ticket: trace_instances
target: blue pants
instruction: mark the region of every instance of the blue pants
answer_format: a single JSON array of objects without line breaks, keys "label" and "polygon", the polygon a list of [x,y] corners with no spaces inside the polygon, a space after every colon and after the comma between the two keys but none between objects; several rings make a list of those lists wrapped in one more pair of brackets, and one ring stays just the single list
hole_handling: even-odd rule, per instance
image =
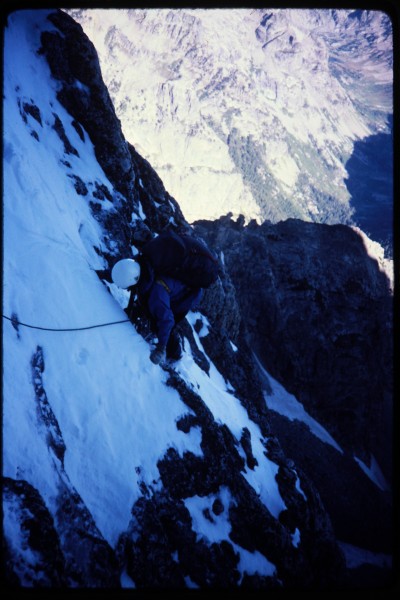
[{"label": "blue pants", "polygon": [[202,290],[198,288],[194,289],[189,287],[177,280],[166,276],[161,278],[157,278],[153,284],[150,290],[147,303],[149,312],[155,324],[157,337],[160,345],[166,346],[172,330],[175,324],[184,318],[189,311],[194,309],[200,302],[202,295]]}]

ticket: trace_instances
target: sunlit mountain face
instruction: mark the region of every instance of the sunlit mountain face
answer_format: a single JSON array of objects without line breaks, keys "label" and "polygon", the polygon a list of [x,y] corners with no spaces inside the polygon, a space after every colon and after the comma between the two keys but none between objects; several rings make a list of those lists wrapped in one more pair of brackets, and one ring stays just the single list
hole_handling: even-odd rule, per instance
[{"label": "sunlit mountain face", "polygon": [[392,127],[393,105],[393,41],[390,15],[379,10],[283,9],[186,9],[96,9],[67,11],[80,23],[98,51],[102,72],[126,137],[156,169],[170,194],[177,200],[188,220],[213,219],[230,212],[250,220],[278,222],[292,216],[313,222],[355,224],[383,246],[391,257],[393,217],[393,150]]}]

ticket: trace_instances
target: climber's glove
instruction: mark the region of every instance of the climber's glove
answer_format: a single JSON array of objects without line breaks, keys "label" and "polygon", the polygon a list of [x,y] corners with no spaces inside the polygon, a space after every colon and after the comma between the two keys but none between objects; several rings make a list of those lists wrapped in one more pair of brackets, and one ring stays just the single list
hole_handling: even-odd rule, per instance
[{"label": "climber's glove", "polygon": [[165,361],[166,355],[166,351],[165,346],[158,344],[152,351],[150,354],[150,359],[154,364],[158,364],[164,361]]}]

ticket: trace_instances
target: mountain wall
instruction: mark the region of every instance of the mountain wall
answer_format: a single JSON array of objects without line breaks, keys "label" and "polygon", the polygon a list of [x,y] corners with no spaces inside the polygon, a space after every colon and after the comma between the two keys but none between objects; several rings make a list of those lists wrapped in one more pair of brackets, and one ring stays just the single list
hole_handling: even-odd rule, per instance
[{"label": "mountain wall", "polygon": [[[328,507],[336,532],[346,540],[349,531],[358,546],[374,545],[373,538],[390,543],[390,520],[386,520],[392,509],[390,495],[364,479],[355,467],[354,456],[371,467],[376,459],[391,487],[393,475],[393,299],[392,282],[379,260],[368,253],[368,240],[360,231],[341,225],[323,225],[292,219],[276,224],[265,222],[259,226],[255,221],[244,227],[244,218],[235,220],[228,215],[215,221],[200,221],[194,224],[195,231],[224,256],[224,263],[234,285],[249,344],[268,373],[282,383],[329,432],[345,451],[343,455],[336,454],[328,445],[319,443],[299,422],[291,421],[273,410],[268,414],[286,455],[295,457],[296,463],[306,470],[316,484],[324,503]],[[268,405],[268,381],[263,381]]]},{"label": "mountain wall", "polygon": [[[211,362],[234,388],[233,394],[260,429],[264,455],[276,465],[276,483],[286,508],[275,516],[242,474],[257,467],[252,436],[243,426],[239,443],[228,427],[217,420],[194,387],[188,384],[171,366],[165,366],[167,387],[175,388],[190,412],[175,424],[180,431],[201,430],[202,457],[186,451],[182,456],[171,447],[157,464],[162,486],[154,490],[143,482],[141,496],[131,508],[131,522],[114,549],[103,539],[88,508],[70,484],[64,470],[65,445],[46,394],[44,353],[39,346],[31,360],[36,402],[47,432],[48,445],[60,474],[60,492],[51,510],[38,490],[23,478],[3,478],[3,496],[9,507],[20,507],[20,526],[28,546],[37,557],[36,571],[28,572],[32,587],[119,588],[122,572],[126,572],[139,589],[184,589],[193,581],[199,588],[235,589],[239,584],[237,546],[267,558],[277,567],[274,576],[245,575],[239,587],[250,589],[340,589],[359,585],[360,581],[347,569],[337,536],[349,543],[361,542],[374,551],[391,552],[390,494],[381,491],[359,470],[354,484],[349,477],[358,467],[333,455],[323,466],[335,476],[330,490],[344,478],[351,505],[343,517],[334,500],[328,511],[322,497],[328,497],[328,484],[317,476],[301,445],[311,443],[317,463],[317,442],[306,428],[296,432],[299,455],[286,437],[282,424],[265,403],[265,387],[253,355],[253,346],[265,366],[338,436],[348,451],[358,450],[364,458],[377,451],[376,441],[384,429],[378,401],[390,402],[389,367],[383,363],[390,358],[389,325],[390,294],[385,279],[363,249],[360,236],[347,227],[315,228],[299,221],[246,227],[227,218],[213,223],[199,223],[196,228],[221,254],[221,278],[206,293],[200,312],[211,325],[202,338],[204,352],[199,346],[187,321],[181,328],[198,366],[208,374]],[[94,248],[108,266],[97,274],[105,283],[116,260],[131,254],[132,234],[144,225],[157,234],[165,227],[190,228],[174,198],[169,195],[153,167],[124,138],[100,70],[94,47],[78,23],[62,11],[49,11],[50,28],[41,34],[40,54],[45,57],[58,86],[57,96],[78,132],[84,129],[93,142],[96,157],[114,188],[113,196],[99,185],[90,193],[85,182],[70,170],[77,194],[86,197],[92,213],[104,231],[106,249]],[[205,516],[211,523],[226,510],[231,526],[230,541],[208,544],[196,535],[185,501],[189,496],[216,497]],[[3,564],[8,587],[19,588],[29,568],[6,540]],[[53,126],[64,143],[66,164],[74,149],[56,116]],[[345,530],[356,512],[372,522],[362,537],[360,522]],[[40,113],[40,107],[26,102],[21,104],[21,116]],[[338,252],[347,268],[339,275],[330,260]],[[232,502],[225,504],[216,496],[219,489],[227,490]],[[371,502],[358,504],[362,491],[370,494]],[[245,274],[246,258],[259,267]],[[371,390],[361,391],[369,369]],[[357,416],[359,420],[354,441],[349,438]],[[113,211],[102,208],[105,198],[113,203]],[[373,417],[379,418],[373,435],[370,430]],[[200,318],[194,329],[201,332],[205,324]],[[258,290],[253,300],[245,286]],[[343,426],[342,419],[344,412],[350,416]],[[367,335],[374,334],[374,349]],[[333,374],[327,386],[326,372]],[[321,455],[326,461],[330,448]],[[357,322],[360,309],[364,318]],[[317,475],[324,469],[318,464]]]},{"label": "mountain wall", "polygon": [[197,222],[194,227],[214,248],[223,253],[225,265],[233,281],[251,345],[270,374],[284,384],[348,452],[369,463],[372,453],[384,469],[386,478],[391,478],[392,464],[391,418],[393,386],[393,305],[391,281],[376,259],[368,254],[365,235],[343,225],[323,225],[292,219],[275,224],[268,222],[259,225],[253,221],[246,227],[240,219],[233,221],[228,217],[212,222]]}]

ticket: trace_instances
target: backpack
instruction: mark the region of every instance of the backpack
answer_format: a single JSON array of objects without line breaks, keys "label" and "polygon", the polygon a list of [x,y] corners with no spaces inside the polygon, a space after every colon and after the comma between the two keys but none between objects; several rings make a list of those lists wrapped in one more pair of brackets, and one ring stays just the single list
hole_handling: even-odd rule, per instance
[{"label": "backpack", "polygon": [[199,288],[207,288],[217,280],[219,271],[219,265],[217,259],[203,241],[188,235],[178,234],[171,230],[161,232],[158,236],[146,244],[142,249],[142,256],[147,264],[147,271],[153,271],[152,275],[166,275],[181,281],[190,287]]}]

